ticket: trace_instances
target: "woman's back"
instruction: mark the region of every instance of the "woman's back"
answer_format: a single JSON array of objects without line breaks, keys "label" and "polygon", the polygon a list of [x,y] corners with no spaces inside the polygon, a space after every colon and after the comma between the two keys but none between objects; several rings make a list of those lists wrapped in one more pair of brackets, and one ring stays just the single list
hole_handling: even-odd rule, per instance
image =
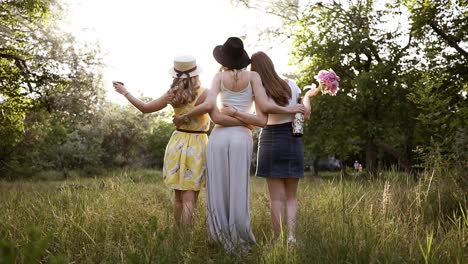
[{"label": "woman's back", "polygon": [[[208,114],[204,114],[202,115],[195,116],[191,118],[190,117],[190,122],[182,124],[179,128],[182,129],[196,131],[209,131],[210,119]],[[192,109],[197,105],[197,102],[202,95],[206,89],[207,88],[199,87],[197,90],[197,95],[193,101],[189,103],[179,107],[174,107],[174,113],[177,115],[182,115],[186,113]]]},{"label": "woman's back", "polygon": [[[288,122],[292,122],[294,115],[290,114],[274,114],[270,113],[268,116],[268,120],[267,124],[269,125],[276,124],[280,124]],[[301,92],[300,88],[297,85],[294,81],[290,80],[285,80],[288,84],[290,90],[291,88],[291,98],[290,98],[287,106],[289,106],[296,105]]]},{"label": "woman's back", "polygon": [[241,111],[251,113],[253,112],[253,94],[252,87],[250,83],[250,77],[249,72],[243,71],[231,72],[233,71],[229,71],[221,73],[220,98],[220,103],[223,105],[228,105],[233,107]]},{"label": "woman's back", "polygon": [[[235,126],[226,126],[216,125],[211,133],[206,152],[207,176],[207,198],[208,222],[210,237],[215,241],[222,242],[226,250],[231,251],[238,247],[245,251],[256,241],[250,225],[249,200],[249,175],[253,149],[252,131],[243,125]],[[243,71],[228,71],[217,74],[220,83],[218,97],[220,103],[234,107],[240,112],[253,112],[253,92],[249,72]],[[237,76],[237,81],[233,78]]]}]

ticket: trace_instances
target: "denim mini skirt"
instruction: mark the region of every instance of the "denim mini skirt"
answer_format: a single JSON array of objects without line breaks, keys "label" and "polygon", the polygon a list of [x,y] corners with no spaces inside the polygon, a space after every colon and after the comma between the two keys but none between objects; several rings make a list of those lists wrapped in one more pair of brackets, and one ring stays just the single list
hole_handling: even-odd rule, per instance
[{"label": "denim mini skirt", "polygon": [[304,178],[303,146],[302,137],[292,137],[292,123],[288,121],[288,123],[268,125],[261,131],[258,144],[256,176],[272,178]]}]

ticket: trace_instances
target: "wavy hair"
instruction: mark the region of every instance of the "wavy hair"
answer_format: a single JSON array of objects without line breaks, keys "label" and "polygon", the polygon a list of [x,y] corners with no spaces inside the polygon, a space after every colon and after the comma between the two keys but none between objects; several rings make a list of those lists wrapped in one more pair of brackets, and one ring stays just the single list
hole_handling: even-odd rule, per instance
[{"label": "wavy hair", "polygon": [[[183,106],[194,101],[197,95],[197,91],[201,84],[198,75],[189,78],[189,80],[177,78],[174,78],[173,83],[171,84],[171,88],[167,93],[169,98],[169,102],[174,108]],[[187,80],[188,82],[188,86],[184,85]]]},{"label": "wavy hair", "polygon": [[265,53],[260,51],[252,54],[251,59],[251,70],[257,72],[260,76],[267,95],[274,100],[277,104],[281,106],[285,106],[289,104],[289,100],[291,97],[291,89],[286,81],[282,79],[276,72],[272,60]]}]

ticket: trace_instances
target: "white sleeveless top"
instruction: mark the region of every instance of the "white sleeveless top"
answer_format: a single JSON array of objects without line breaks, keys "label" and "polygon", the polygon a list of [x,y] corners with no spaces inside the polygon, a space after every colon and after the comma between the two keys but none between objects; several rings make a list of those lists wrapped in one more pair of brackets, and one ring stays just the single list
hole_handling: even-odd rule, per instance
[{"label": "white sleeveless top", "polygon": [[[269,114],[268,117],[267,125],[280,124],[289,122],[293,122],[292,121],[294,117],[294,114]],[[297,104],[297,100],[301,92],[300,88],[297,85],[294,81],[288,79],[288,84],[291,90],[291,97],[289,100],[289,104],[286,106],[292,106]]]},{"label": "white sleeveless top", "polygon": [[221,105],[226,105],[231,106],[235,108],[240,111],[248,113],[254,113],[253,102],[253,93],[251,85],[249,81],[248,85],[242,90],[238,92],[232,91],[224,87],[223,81],[221,79],[220,92],[220,101]]}]

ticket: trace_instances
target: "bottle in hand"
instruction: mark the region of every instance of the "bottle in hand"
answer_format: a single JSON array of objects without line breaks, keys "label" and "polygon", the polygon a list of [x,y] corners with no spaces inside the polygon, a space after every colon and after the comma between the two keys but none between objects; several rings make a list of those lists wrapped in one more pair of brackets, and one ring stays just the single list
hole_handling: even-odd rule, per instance
[{"label": "bottle in hand", "polygon": [[[292,132],[294,137],[301,137],[303,136],[304,118],[304,114],[302,113],[296,113],[293,120],[292,127]],[[302,100],[300,96],[299,95],[297,102],[298,104],[302,103]]]}]

